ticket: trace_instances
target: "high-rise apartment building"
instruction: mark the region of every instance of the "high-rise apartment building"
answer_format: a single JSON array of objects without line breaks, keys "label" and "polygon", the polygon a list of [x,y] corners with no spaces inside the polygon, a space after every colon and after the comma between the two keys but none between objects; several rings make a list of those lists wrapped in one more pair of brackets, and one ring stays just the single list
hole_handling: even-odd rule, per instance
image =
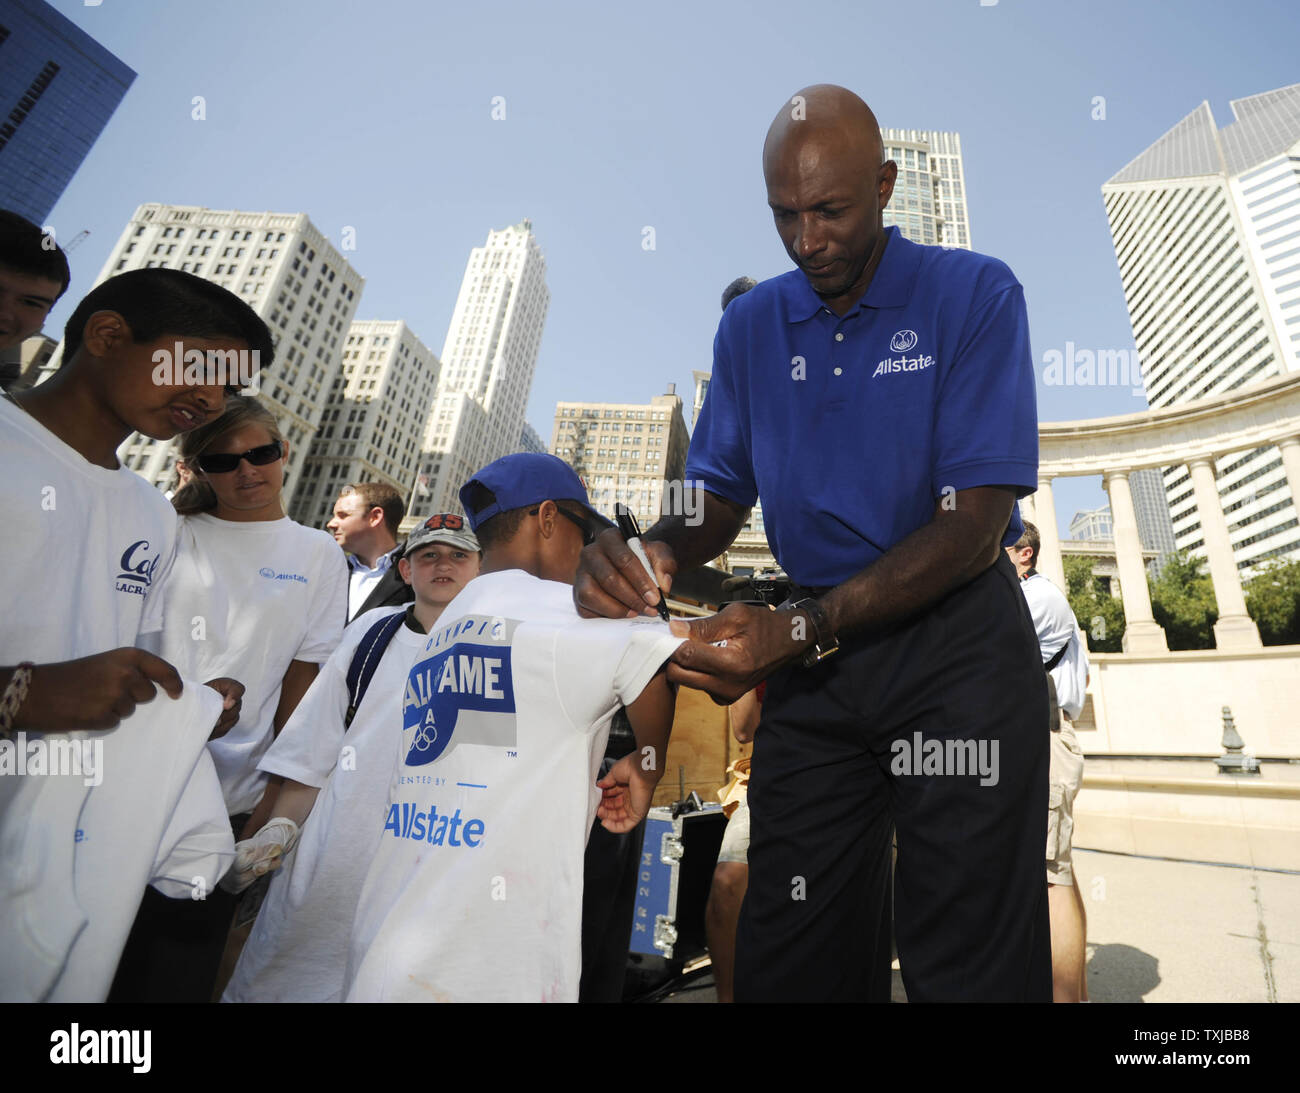
[{"label": "high-rise apartment building", "polygon": [[472,250],[441,355],[442,369],[438,390],[426,426],[409,510],[460,512],[458,490],[470,476],[488,462],[519,450],[525,422],[524,417],[550,296],[545,281],[545,260],[533,234],[530,220],[490,233],[486,244]]},{"label": "high-rise apartment building", "polygon": [[[43,0],[0,0],[0,207],[13,210],[42,225],[130,87],[137,73]],[[60,237],[69,239],[74,232],[65,230]]]},{"label": "high-rise apartment building", "polygon": [[[161,267],[190,272],[223,286],[242,298],[266,321],[276,341],[275,361],[258,376],[255,389],[273,412],[290,447],[284,501],[291,513],[305,462],[340,365],[342,342],[352,321],[365,281],[303,214],[221,211],[198,207],[145,204],[136,209],[95,282],[128,270]],[[119,460],[158,486],[167,486],[173,472],[176,441],[159,442],[134,432],[118,450]],[[57,368],[62,356],[62,344],[48,368]]]},{"label": "high-rise apartment building", "polygon": [[[1150,406],[1162,407],[1214,395],[1300,368],[1300,88],[1299,84],[1231,102],[1235,120],[1220,130],[1207,103],[1202,104],[1104,184],[1102,191]],[[1272,556],[1300,556],[1300,525],[1277,448],[1269,446],[1216,459],[1216,479],[1238,568],[1244,570]],[[1204,556],[1203,539],[1188,467],[1163,468],[1164,486],[1177,547]]]},{"label": "high-rise apartment building", "polygon": [[584,478],[594,508],[612,518],[615,501],[629,505],[644,530],[653,524],[664,510],[680,513],[685,505],[694,506],[696,498],[684,499],[682,483],[689,441],[680,397],[675,392],[675,384],[669,384],[668,393],[653,398],[649,404],[626,404],[583,402],[558,402],[550,452],[567,462]]},{"label": "high-rise apartment building", "polygon": [[329,520],[340,489],[351,482],[384,482],[403,493],[408,489],[440,372],[440,361],[402,321],[355,320],[351,325],[343,343],[341,368],[332,383],[319,428],[312,443],[290,515],[301,523],[322,528]]},{"label": "high-rise apartment building", "polygon": [[898,171],[894,192],[884,212],[885,226],[896,225],[904,236],[916,243],[971,249],[969,221],[966,204],[960,135],[954,132],[882,128],[881,133],[886,157],[895,161]]}]

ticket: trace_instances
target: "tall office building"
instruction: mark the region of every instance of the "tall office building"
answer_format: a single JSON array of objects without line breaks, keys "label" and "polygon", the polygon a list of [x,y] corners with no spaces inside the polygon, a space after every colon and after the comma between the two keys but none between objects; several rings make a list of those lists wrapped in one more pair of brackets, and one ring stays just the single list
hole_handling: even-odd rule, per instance
[{"label": "tall office building", "polygon": [[1129,481],[1140,541],[1143,548],[1158,551],[1158,556],[1153,568],[1153,575],[1158,576],[1166,558],[1177,546],[1161,471],[1150,468],[1130,472]]},{"label": "tall office building", "polygon": [[25,339],[20,348],[16,378],[7,389],[13,391],[20,390],[32,386],[46,373],[58,345],[57,341],[43,334],[34,334]]},{"label": "tall office building", "polygon": [[340,370],[334,379],[294,499],[293,518],[310,526],[323,527],[328,521],[341,488],[355,482],[385,482],[404,494],[408,488],[440,372],[440,361],[402,321],[353,321],[344,340]]},{"label": "tall office building", "polygon": [[[290,448],[284,499],[289,512],[295,512],[294,500],[308,452],[340,365],[342,340],[353,319],[364,280],[304,215],[212,210],[200,207],[148,204],[138,207],[109,256],[95,284],[126,270],[160,267],[190,272],[223,286],[242,298],[266,321],[276,341],[275,361],[258,376],[255,388],[276,417]],[[163,488],[172,478],[176,441],[159,442],[134,432],[117,451],[120,461]],[[62,344],[47,369],[56,369],[61,361]]]},{"label": "tall office building", "polygon": [[970,230],[964,188],[964,172],[959,134],[952,132],[882,128],[881,133],[886,155],[897,163],[898,171],[894,192],[884,212],[884,225],[897,225],[904,236],[916,243],[971,249]]},{"label": "tall office building", "polygon": [[[682,512],[682,485],[689,441],[683,414],[683,403],[670,382],[667,393],[653,398],[647,405],[586,402],[558,402],[550,451],[568,463],[584,478],[594,508],[612,518],[615,502],[623,502],[631,509],[644,530],[657,521],[665,506],[672,512]],[[694,497],[685,503],[693,505]]]},{"label": "tall office building", "polygon": [[[751,575],[755,573],[779,569],[766,538],[761,504],[756,502],[731,547],[713,564],[736,575]],[[711,379],[711,373],[695,370],[693,374],[694,382],[694,398],[692,418],[693,429],[702,410]]]},{"label": "tall office building", "polygon": [[702,409],[711,379],[711,372],[696,370],[692,372],[695,385],[691,426],[694,429]]},{"label": "tall office building", "polygon": [[0,0],[0,207],[18,212],[41,226],[134,81],[137,73],[43,0]]},{"label": "tall office building", "polygon": [[[1220,130],[1207,103],[1202,104],[1104,184],[1102,191],[1150,406],[1163,407],[1222,393],[1300,368],[1300,88],[1299,84],[1231,102],[1235,120]],[[1300,524],[1276,447],[1269,446],[1218,458],[1215,475],[1238,567],[1244,570],[1272,556],[1300,556]],[[1187,466],[1163,468],[1164,487],[1177,548],[1204,556],[1203,537]]]},{"label": "tall office building", "polygon": [[1082,510],[1074,514],[1069,525],[1069,539],[1078,541],[1113,540],[1113,525],[1110,506],[1107,504],[1093,510]]},{"label": "tall office building", "polygon": [[521,452],[543,454],[548,451],[546,444],[539,433],[530,425],[526,421],[523,426],[517,450]]},{"label": "tall office building", "polygon": [[523,435],[524,417],[549,300],[545,277],[545,260],[532,232],[530,219],[489,234],[486,244],[472,250],[441,356],[443,364],[438,390],[426,426],[421,453],[408,510],[460,512],[458,489],[478,469],[501,456],[518,451]]}]

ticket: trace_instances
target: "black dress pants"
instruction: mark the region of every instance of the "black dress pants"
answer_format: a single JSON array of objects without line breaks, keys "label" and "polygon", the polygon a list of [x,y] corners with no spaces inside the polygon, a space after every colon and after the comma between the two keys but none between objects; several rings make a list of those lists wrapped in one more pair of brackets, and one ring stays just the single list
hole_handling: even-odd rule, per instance
[{"label": "black dress pants", "polygon": [[1052,992],[1044,858],[1048,789],[1047,691],[1038,643],[1012,564],[1001,551],[997,563],[919,616],[885,634],[854,642],[815,668],[788,667],[771,677],[756,738],[749,796],[751,814],[750,881],[737,932],[737,1001],[887,1001],[890,993],[889,882],[891,836],[896,825],[898,847],[893,912],[899,960],[909,1001],[1051,1001]]},{"label": "black dress pants", "polygon": [[[591,830],[584,858],[582,933],[582,967],[578,1002],[620,1002],[622,997],[628,964],[640,854],[645,830],[644,818],[633,830],[620,834],[610,833],[597,818]],[[598,777],[603,778],[615,762],[607,756],[602,762]]]},{"label": "black dress pants", "polygon": [[[220,964],[239,898],[217,886],[201,900],[167,898],[151,887],[146,888],[121,958],[107,1001],[137,1003],[211,1002],[220,968]],[[231,817],[232,831],[236,840],[251,814],[245,813]]]}]

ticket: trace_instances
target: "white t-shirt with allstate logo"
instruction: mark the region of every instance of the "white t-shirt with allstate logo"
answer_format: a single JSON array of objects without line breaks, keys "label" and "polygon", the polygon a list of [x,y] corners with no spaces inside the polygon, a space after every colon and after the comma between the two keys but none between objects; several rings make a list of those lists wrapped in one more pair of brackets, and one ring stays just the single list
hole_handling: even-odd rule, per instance
[{"label": "white t-shirt with allstate logo", "polygon": [[396,716],[403,727],[386,810],[364,818],[382,832],[357,908],[348,957],[347,1000],[496,1001],[576,1001],[581,971],[581,919],[584,847],[601,794],[594,783],[616,708],[634,701],[680,642],[660,619],[580,620],[572,604],[572,587],[511,570],[478,576],[449,604],[410,673]]},{"label": "white t-shirt with allstate logo", "polygon": [[401,625],[392,636],[346,734],[343,722],[350,700],[346,677],[359,644],[376,622],[407,609],[400,607],[370,610],[348,626],[342,640],[259,765],[265,771],[321,788],[296,846],[275,875],[222,1000],[228,1002],[326,1002],[341,1001],[349,937],[358,895],[383,831],[374,819],[386,810],[394,753],[401,735],[400,699],[412,664],[425,648],[426,636]]},{"label": "white t-shirt with allstate logo", "polygon": [[161,654],[186,676],[206,680],[227,675],[245,685],[239,722],[225,735],[208,744],[231,815],[252,810],[261,798],[268,777],[256,767],[273,738],[273,721],[285,672],[293,660],[324,663],[338,644],[347,615],[347,568],[344,555],[330,535],[284,518],[271,521],[236,522],[200,513],[182,518],[175,562],[167,583]]}]

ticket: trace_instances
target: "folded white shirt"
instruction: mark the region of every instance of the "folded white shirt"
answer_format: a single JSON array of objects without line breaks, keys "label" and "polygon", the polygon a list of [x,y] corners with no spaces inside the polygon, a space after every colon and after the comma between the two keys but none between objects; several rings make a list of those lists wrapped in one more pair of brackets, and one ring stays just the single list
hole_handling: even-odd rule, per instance
[{"label": "folded white shirt", "polygon": [[90,786],[82,776],[25,774],[0,818],[0,1001],[102,1001],[107,995],[144,889],[150,883],[169,896],[208,894],[233,861],[234,845],[217,776],[205,746],[221,711],[222,697],[207,686],[186,679],[182,696],[173,701],[161,690],[112,731],[28,735],[47,744],[59,739],[102,742],[99,784]]}]

